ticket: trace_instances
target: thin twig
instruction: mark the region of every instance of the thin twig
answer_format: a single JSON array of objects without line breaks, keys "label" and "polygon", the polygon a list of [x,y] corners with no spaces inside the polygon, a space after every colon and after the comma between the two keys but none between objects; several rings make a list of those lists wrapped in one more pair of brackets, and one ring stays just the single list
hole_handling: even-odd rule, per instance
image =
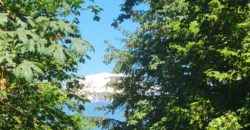
[{"label": "thin twig", "polygon": [[11,108],[16,111],[24,115],[25,115],[25,114],[18,110],[13,106],[7,103],[5,103],[0,97],[0,102],[7,107]]}]

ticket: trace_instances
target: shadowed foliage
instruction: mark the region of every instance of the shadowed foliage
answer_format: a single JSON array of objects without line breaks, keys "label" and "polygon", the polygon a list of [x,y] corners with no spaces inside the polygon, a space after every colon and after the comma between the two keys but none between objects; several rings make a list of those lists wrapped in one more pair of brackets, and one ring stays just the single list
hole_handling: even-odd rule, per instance
[{"label": "shadowed foliage", "polygon": [[[105,59],[108,62],[115,62],[116,64],[114,71],[118,73],[124,73],[128,76],[121,81],[114,83],[115,88],[124,91],[114,96],[113,106],[108,107],[112,110],[125,106],[125,114],[127,121],[123,127],[124,129],[181,130],[199,130],[206,129],[210,130],[221,129],[228,129],[233,130],[250,128],[249,116],[250,70],[250,6],[249,1],[243,0],[143,0],[126,0],[121,9],[124,13],[120,15],[113,25],[116,27],[126,19],[130,19],[141,24],[134,33],[127,35],[129,39],[125,39],[124,49],[120,50],[110,47]],[[140,11],[137,7],[141,4],[145,4],[148,8]]]},{"label": "shadowed foliage", "polygon": [[[83,96],[78,96],[74,94],[80,87],[75,79],[78,78],[72,73],[77,72],[77,67],[80,63],[84,63],[86,58],[89,58],[87,52],[93,50],[92,46],[86,41],[81,38],[78,26],[79,21],[77,18],[81,10],[90,9],[95,13],[94,19],[99,20],[97,14],[101,9],[94,5],[85,6],[84,0],[0,0],[0,129],[8,130],[11,129],[24,129],[22,130],[39,129],[53,130],[62,129],[87,129],[92,125],[82,116],[83,104],[88,100]],[[66,113],[66,110],[74,112],[74,114]],[[70,16],[71,20],[66,20]]]}]

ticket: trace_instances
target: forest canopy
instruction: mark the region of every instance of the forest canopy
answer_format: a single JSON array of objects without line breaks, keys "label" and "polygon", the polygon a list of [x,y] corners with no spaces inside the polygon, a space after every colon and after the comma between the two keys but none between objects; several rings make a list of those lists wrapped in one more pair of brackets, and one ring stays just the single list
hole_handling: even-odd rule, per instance
[{"label": "forest canopy", "polygon": [[[77,17],[81,10],[91,9],[94,14],[94,19],[99,20],[97,14],[101,9],[97,6],[85,4],[83,0],[0,0],[0,129],[8,130],[13,129],[40,129],[52,130],[61,129],[87,129],[90,125],[82,114],[84,108],[83,104],[88,100],[83,96],[79,96],[74,93],[80,89],[80,87],[74,74],[78,69],[78,65],[85,62],[85,59],[90,57],[86,53],[92,51],[93,47],[85,40],[82,40],[78,26],[79,21]],[[65,110],[74,111],[74,114],[68,114]],[[67,19],[71,16],[72,20]]]},{"label": "forest canopy", "polygon": [[[109,107],[111,111],[120,108],[125,108],[126,121],[122,122],[108,119],[103,122],[104,126],[111,127],[115,129],[149,129],[156,130],[160,129],[179,130],[201,130],[206,129],[210,130],[225,129],[235,130],[242,129],[246,130],[250,128],[249,116],[250,112],[249,96],[250,92],[250,31],[250,5],[249,1],[243,0],[126,0],[121,7],[123,13],[114,21],[113,26],[118,28],[120,23],[127,19],[131,19],[140,24],[135,33],[125,33],[128,37],[125,41],[124,49],[120,50],[113,47],[108,48],[107,54],[105,58],[105,62],[115,62],[116,64],[114,71],[118,73],[123,73],[127,75],[121,82],[114,82],[113,85],[116,89],[124,91],[113,96],[114,101]],[[136,8],[142,4],[147,5],[149,9],[144,9]]]},{"label": "forest canopy", "polygon": [[126,76],[109,83],[120,92],[108,96],[112,98],[112,104],[107,107],[111,112],[123,108],[126,121],[120,121],[113,119],[103,119],[83,116],[84,104],[89,101],[85,96],[76,94],[83,86],[79,84],[79,78],[76,74],[79,64],[83,64],[89,57],[88,52],[95,50],[90,43],[82,38],[78,18],[83,10],[91,10],[94,20],[100,20],[98,13],[103,9],[93,4],[94,0],[0,0],[0,129],[7,130],[41,130],[66,130],[89,129],[97,123],[104,128],[109,129],[142,130],[234,130],[242,129],[246,130],[250,129],[250,14],[250,4],[248,0],[125,0],[121,7],[121,13],[111,26],[120,29],[121,24],[128,19],[140,24],[135,32],[122,31],[127,38],[122,40],[125,46],[120,50],[110,45],[107,49],[107,53],[104,58],[105,63],[115,63],[114,72],[121,73]]}]

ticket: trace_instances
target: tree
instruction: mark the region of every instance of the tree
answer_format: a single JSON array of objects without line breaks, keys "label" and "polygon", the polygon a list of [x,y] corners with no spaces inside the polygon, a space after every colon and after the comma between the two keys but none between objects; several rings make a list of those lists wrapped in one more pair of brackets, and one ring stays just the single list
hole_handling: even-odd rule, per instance
[{"label": "tree", "polygon": [[[126,0],[121,9],[123,12],[113,24],[116,27],[126,19],[131,19],[140,24],[136,32],[128,35],[128,39],[125,40],[125,49],[121,50],[113,48],[108,48],[108,53],[105,58],[106,62],[115,62],[116,64],[114,71],[118,73],[123,73],[127,75],[122,81],[114,82],[112,86],[124,92],[113,96],[114,101],[109,107],[111,111],[121,107],[125,109],[126,122],[120,122],[112,120],[104,120],[105,125],[112,124],[113,128],[134,129],[176,129],[181,130],[192,129],[206,129],[210,130],[217,129],[249,129],[249,118],[250,110],[249,106],[250,82],[250,47],[250,2],[243,0],[154,0]],[[138,10],[137,6],[141,4],[145,5],[146,9],[142,10]]]},{"label": "tree", "polygon": [[[84,63],[86,58],[89,58],[87,52],[93,50],[92,46],[86,41],[81,38],[79,29],[77,25],[79,21],[77,17],[82,9],[91,9],[95,14],[94,19],[99,20],[97,13],[101,10],[99,7],[91,5],[87,7],[83,6],[84,0],[79,0],[0,0],[0,89],[0,129],[80,129],[88,127],[89,125],[81,113],[84,108],[83,104],[88,100],[85,97],[76,95],[75,92],[80,88],[76,79],[77,77],[72,73],[77,72],[77,68],[80,63]],[[67,113],[66,110],[73,111],[74,114]],[[72,20],[69,20],[69,15]]]}]

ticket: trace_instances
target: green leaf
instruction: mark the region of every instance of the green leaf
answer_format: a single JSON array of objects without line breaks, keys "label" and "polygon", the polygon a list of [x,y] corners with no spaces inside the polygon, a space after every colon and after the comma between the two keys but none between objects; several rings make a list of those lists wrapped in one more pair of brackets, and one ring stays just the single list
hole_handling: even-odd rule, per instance
[{"label": "green leaf", "polygon": [[237,52],[232,50],[227,47],[223,48],[225,49],[218,50],[219,54],[220,52],[224,57],[229,58],[233,56],[237,57],[238,55],[238,53]]},{"label": "green leaf", "polygon": [[8,97],[7,96],[7,92],[5,91],[0,91],[0,99],[7,99]]},{"label": "green leaf", "polygon": [[229,76],[229,74],[225,72],[221,72],[217,71],[208,70],[206,73],[208,77],[212,77],[218,80],[220,80],[227,79]]},{"label": "green leaf", "polygon": [[73,34],[76,32],[72,29],[72,25],[68,23],[66,23],[63,21],[58,21],[58,25],[61,31],[65,31],[69,33]]},{"label": "green leaf", "polygon": [[17,22],[16,21],[17,25],[18,25],[23,28],[27,28],[28,27],[28,23],[27,23],[23,21],[18,17],[16,18]]},{"label": "green leaf", "polygon": [[196,34],[200,31],[199,27],[199,23],[196,21],[194,21],[190,23],[189,29],[192,33]]},{"label": "green leaf", "polygon": [[13,72],[14,72],[14,75],[18,78],[24,78],[26,81],[31,82],[33,80],[34,76],[44,75],[44,73],[41,68],[40,68],[35,64],[40,64],[36,62],[32,62],[30,61],[24,60],[23,63],[22,63],[15,68]]},{"label": "green leaf", "polygon": [[37,51],[41,53],[44,53],[45,49],[45,45],[46,41],[42,39],[38,40],[40,39],[34,40],[36,39],[30,39],[25,45],[25,49],[31,52]]},{"label": "green leaf", "polygon": [[84,50],[90,50],[90,51],[94,50],[93,46],[87,41],[85,40],[79,39],[81,38],[76,38],[72,43],[72,45],[75,51],[81,54],[83,54],[87,52]]},{"label": "green leaf", "polygon": [[8,22],[8,18],[7,15],[9,14],[5,13],[0,13],[0,25],[3,25]]},{"label": "green leaf", "polygon": [[239,130],[243,128],[240,123],[240,118],[236,113],[232,112],[229,112],[219,117],[215,118],[209,122],[208,127],[207,125],[206,130]]},{"label": "green leaf", "polygon": [[23,43],[27,43],[28,41],[28,35],[31,33],[29,31],[24,29],[25,28],[18,28],[16,32],[14,33],[18,36],[18,40],[22,42]]},{"label": "green leaf", "polygon": [[35,22],[39,23],[44,22],[49,22],[50,21],[48,17],[42,16],[38,17],[36,20],[35,18]]},{"label": "green leaf", "polygon": [[13,66],[17,65],[13,62],[14,57],[15,59],[15,54],[11,54],[8,52],[1,52],[0,55],[0,64],[2,64],[6,61],[7,62],[7,66],[15,67]]},{"label": "green leaf", "polygon": [[66,55],[65,57],[64,49],[61,45],[57,44],[52,44],[52,45],[48,47],[47,52],[48,53],[52,55],[56,61],[60,64],[64,64],[66,60]]},{"label": "green leaf", "polygon": [[25,17],[27,22],[30,26],[35,27],[36,25],[36,24],[33,18],[29,16],[27,16]]}]

